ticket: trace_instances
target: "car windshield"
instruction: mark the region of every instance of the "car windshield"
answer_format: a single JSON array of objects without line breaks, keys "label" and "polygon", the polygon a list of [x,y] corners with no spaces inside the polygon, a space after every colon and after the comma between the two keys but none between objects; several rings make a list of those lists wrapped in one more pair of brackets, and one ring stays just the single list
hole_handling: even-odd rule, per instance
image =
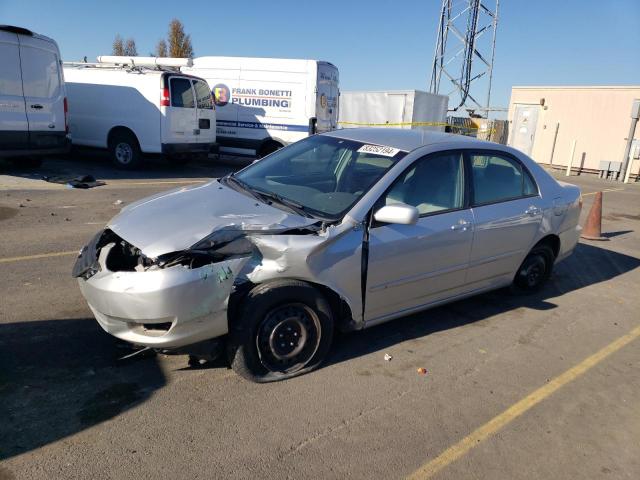
[{"label": "car windshield", "polygon": [[227,181],[270,203],[311,216],[332,220],[339,219],[406,153],[396,148],[374,145],[333,137],[320,135],[310,137],[282,149],[255,163],[230,177]]}]

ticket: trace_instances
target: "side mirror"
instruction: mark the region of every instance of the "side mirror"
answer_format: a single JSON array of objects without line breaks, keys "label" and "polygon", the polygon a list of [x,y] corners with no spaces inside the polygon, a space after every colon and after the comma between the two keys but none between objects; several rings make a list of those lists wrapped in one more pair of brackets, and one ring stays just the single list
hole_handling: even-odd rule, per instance
[{"label": "side mirror", "polygon": [[374,215],[374,219],[379,222],[384,223],[395,224],[412,225],[417,223],[419,216],[419,212],[417,208],[403,203],[398,203],[385,206],[379,209]]}]

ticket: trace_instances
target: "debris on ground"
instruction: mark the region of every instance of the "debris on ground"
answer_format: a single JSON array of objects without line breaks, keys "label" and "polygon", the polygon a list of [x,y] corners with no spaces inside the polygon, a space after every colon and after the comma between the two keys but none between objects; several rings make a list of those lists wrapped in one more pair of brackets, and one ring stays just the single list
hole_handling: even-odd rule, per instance
[{"label": "debris on ground", "polygon": [[427,374],[427,370],[425,368],[421,367],[417,369],[417,373],[421,375],[425,375]]},{"label": "debris on ground", "polygon": [[65,184],[73,188],[77,188],[84,189],[92,188],[98,186],[106,185],[106,182],[101,181],[97,180],[91,175],[80,175],[78,176],[42,176],[43,180],[52,183]]},{"label": "debris on ground", "polygon": [[385,361],[391,361],[393,357],[391,357],[393,356],[387,353],[385,353],[384,358]]},{"label": "debris on ground", "polygon": [[119,199],[115,201],[114,200],[113,205],[117,206],[122,204],[123,202],[123,201]]}]

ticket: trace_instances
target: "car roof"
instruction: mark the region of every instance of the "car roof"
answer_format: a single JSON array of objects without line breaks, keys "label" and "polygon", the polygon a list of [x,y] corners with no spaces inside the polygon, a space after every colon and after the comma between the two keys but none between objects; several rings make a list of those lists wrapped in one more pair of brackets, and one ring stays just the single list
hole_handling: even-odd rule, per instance
[{"label": "car roof", "polygon": [[369,127],[365,128],[357,128],[341,129],[325,133],[324,135],[371,144],[388,146],[409,152],[423,146],[437,143],[450,142],[460,143],[462,147],[480,146],[485,148],[495,146],[495,144],[466,136],[422,129],[378,128]]}]

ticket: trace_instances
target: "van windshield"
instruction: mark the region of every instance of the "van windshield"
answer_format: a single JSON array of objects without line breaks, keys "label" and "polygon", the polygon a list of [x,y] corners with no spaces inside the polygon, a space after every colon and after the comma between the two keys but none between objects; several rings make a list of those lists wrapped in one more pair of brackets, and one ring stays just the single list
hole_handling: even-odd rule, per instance
[{"label": "van windshield", "polygon": [[396,162],[407,154],[395,148],[371,145],[344,139],[320,135],[307,138],[275,152],[237,173],[226,177],[226,182],[244,190],[269,203],[310,216],[328,220],[336,220],[342,217]]}]

